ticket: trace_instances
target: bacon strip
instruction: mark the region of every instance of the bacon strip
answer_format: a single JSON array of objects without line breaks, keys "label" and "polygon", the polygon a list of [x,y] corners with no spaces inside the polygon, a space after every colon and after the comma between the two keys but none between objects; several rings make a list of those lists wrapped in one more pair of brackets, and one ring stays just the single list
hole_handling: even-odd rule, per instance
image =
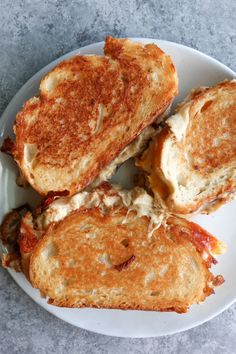
[{"label": "bacon strip", "polygon": [[30,206],[27,204],[25,204],[16,208],[15,208],[5,216],[0,227],[0,238],[3,242],[5,245],[10,244],[14,244],[16,243],[19,231],[20,222],[22,217],[26,212],[30,210]]},{"label": "bacon strip", "polygon": [[218,286],[224,283],[225,281],[225,280],[222,275],[218,275],[214,278],[213,283],[213,285],[216,286]]},{"label": "bacon strip", "polygon": [[54,200],[58,197],[66,196],[69,195],[69,191],[67,190],[63,190],[65,191],[50,191],[45,198],[41,201],[39,205],[36,209],[35,212],[35,216],[40,215]]},{"label": "bacon strip", "polygon": [[133,254],[129,259],[118,265],[114,265],[114,268],[119,271],[123,271],[122,270],[127,268],[135,259],[136,258]]},{"label": "bacon strip", "polygon": [[15,148],[15,144],[13,140],[9,137],[8,137],[6,138],[5,138],[1,147],[0,150],[1,151],[13,157],[13,155]]},{"label": "bacon strip", "polygon": [[[20,224],[21,219],[23,214],[28,210],[28,206],[24,205],[14,209],[6,215],[0,227],[0,238],[1,242],[4,247],[2,249],[2,253],[0,261],[0,265],[4,267],[10,267],[16,270],[16,271],[20,271],[21,269],[20,261],[21,257],[19,249],[18,241]],[[0,249],[1,252],[1,246]]]},{"label": "bacon strip", "polygon": [[33,232],[31,227],[23,220],[22,220],[20,228],[20,233],[18,242],[20,247],[20,252],[23,253],[31,253],[35,247],[38,242],[38,240],[36,236]]}]

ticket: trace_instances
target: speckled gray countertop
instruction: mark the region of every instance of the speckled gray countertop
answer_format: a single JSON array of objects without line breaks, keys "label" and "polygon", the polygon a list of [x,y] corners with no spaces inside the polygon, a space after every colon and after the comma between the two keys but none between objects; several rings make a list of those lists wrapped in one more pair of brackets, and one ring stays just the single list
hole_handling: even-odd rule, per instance
[{"label": "speckled gray countertop", "polygon": [[[177,42],[198,49],[228,65],[231,69],[236,70],[235,52],[236,48],[236,2],[232,0],[193,0],[163,0],[159,1],[149,0],[110,1],[106,0],[85,1],[63,0],[36,0],[14,1],[0,0],[0,114],[17,91],[35,72],[56,58],[67,52],[87,44],[103,40],[105,35],[158,38]],[[201,353],[236,353],[236,305],[231,306],[227,311],[200,327],[178,334],[166,337],[145,339],[122,339],[95,334],[74,327],[52,316],[33,302],[14,282],[7,272],[0,269],[0,354],[27,353],[123,353],[190,353],[194,354]]]}]

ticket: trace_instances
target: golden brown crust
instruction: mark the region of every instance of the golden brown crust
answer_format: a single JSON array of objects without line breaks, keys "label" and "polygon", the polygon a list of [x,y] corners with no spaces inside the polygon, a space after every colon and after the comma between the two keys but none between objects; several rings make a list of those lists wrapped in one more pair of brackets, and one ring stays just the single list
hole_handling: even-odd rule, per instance
[{"label": "golden brown crust", "polygon": [[[100,306],[95,303],[91,303],[89,300],[89,302],[85,302],[80,305],[79,308],[91,308],[102,309],[125,310],[129,310],[150,311],[171,312],[175,312],[180,314],[184,313],[188,313],[189,307],[185,307],[181,304],[178,304],[178,303],[174,306],[172,306],[164,308],[159,305],[154,306],[152,307],[148,307],[148,305],[144,307],[134,303],[132,305],[112,306],[113,305],[103,306],[105,305]],[[73,308],[77,308],[79,307],[75,304],[71,304],[67,302],[63,302],[52,299],[48,299],[48,304],[59,307]]]},{"label": "golden brown crust", "polygon": [[226,81],[219,84],[215,87],[203,89],[194,95],[189,114],[192,118],[189,123],[186,134],[185,139],[186,148],[192,164],[195,169],[204,174],[210,172],[214,169],[224,166],[235,164],[236,148],[236,81]]},{"label": "golden brown crust", "polygon": [[[168,120],[166,125],[137,163],[146,172],[149,186],[162,206],[167,208],[172,212],[180,214],[189,214],[199,211],[203,213],[210,213],[234,198],[236,191],[235,169],[236,165],[236,80],[219,83],[215,87],[195,89],[183,103],[178,106],[176,114]],[[196,189],[196,195],[185,197],[186,201],[182,202],[179,191],[186,188],[186,195],[188,195],[186,180],[192,181],[193,176],[192,189]],[[178,119],[188,125],[185,132],[180,133],[183,123],[178,125]],[[174,159],[178,161],[177,166],[170,172],[170,166],[174,161]],[[176,137],[177,132],[182,138]],[[197,187],[200,182],[202,187]],[[172,118],[175,124],[174,128]]]},{"label": "golden brown crust", "polygon": [[[136,212],[132,211],[127,214],[127,209],[117,205],[104,213],[97,207],[90,209],[82,208],[73,212],[59,222],[51,224],[37,244],[30,259],[30,280],[34,287],[38,288],[45,296],[49,297],[49,304],[66,307],[87,307],[150,310],[186,312],[191,304],[202,301],[213,292],[213,284],[220,284],[222,279],[214,277],[208,269],[215,261],[211,254],[217,250],[218,241],[199,226],[184,219],[173,217],[169,218],[166,226],[161,226],[148,238],[148,230],[150,226],[150,221],[148,217],[137,217]],[[107,183],[100,188],[110,196],[115,194]]]},{"label": "golden brown crust", "polygon": [[[149,125],[168,108],[178,91],[176,73],[171,59],[167,56],[155,45],[143,45],[134,43],[128,40],[116,39],[108,37],[105,44],[105,57],[93,56],[78,56],[62,62],[43,79],[40,86],[40,96],[26,102],[22,110],[18,113],[15,126],[16,142],[15,158],[24,175],[29,182],[39,193],[44,195],[51,190],[61,191],[67,188],[72,194],[86,187],[99,173],[106,166],[118,155],[120,151],[138,136],[145,127]],[[25,146],[30,146],[36,149],[31,155],[30,168],[26,161]]]}]

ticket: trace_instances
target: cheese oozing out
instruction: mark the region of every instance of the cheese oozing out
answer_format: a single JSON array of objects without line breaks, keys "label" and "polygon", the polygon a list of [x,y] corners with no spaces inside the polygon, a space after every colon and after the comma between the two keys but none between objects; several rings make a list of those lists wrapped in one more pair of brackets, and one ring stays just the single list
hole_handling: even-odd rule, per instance
[{"label": "cheese oozing out", "polygon": [[127,213],[123,221],[123,224],[127,223],[129,211],[136,211],[136,217],[141,217],[145,216],[150,219],[148,232],[148,236],[151,237],[153,233],[160,225],[165,223],[168,217],[167,213],[159,209],[154,200],[146,191],[141,188],[137,187],[131,190],[122,190],[117,186],[112,186],[112,190],[114,191],[114,195],[107,195],[98,188],[91,192],[85,191],[77,194],[71,197],[64,197],[56,200],[52,203],[49,206],[37,219],[37,224],[40,229],[44,229],[53,222],[57,222],[63,219],[74,211],[84,207],[87,209],[98,207],[104,215],[115,206],[127,208]]},{"label": "cheese oozing out", "polygon": [[147,143],[150,139],[156,135],[157,131],[153,127],[149,126],[149,127],[145,128],[143,132],[131,143],[123,149],[119,155],[107,166],[104,168],[92,183],[89,187],[89,188],[93,188],[99,185],[102,181],[106,181],[112,177],[112,176],[115,172],[117,167],[127,160],[137,155],[146,147]]}]

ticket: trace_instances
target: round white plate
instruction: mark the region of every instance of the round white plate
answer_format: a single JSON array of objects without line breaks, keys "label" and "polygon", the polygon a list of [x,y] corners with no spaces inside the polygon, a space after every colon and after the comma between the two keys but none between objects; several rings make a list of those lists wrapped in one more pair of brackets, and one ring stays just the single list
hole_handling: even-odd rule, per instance
[{"label": "round white plate", "polygon": [[[236,209],[236,201],[226,205],[210,216],[196,216],[194,220],[225,242],[228,246],[227,254],[219,257],[219,264],[213,268],[213,272],[224,276],[226,282],[216,290],[216,294],[207,298],[203,304],[192,306],[187,314],[135,311],[84,309],[72,309],[58,308],[47,304],[45,300],[41,298],[38,291],[32,288],[23,275],[9,270],[10,274],[22,289],[37,303],[56,316],[76,326],[92,331],[104,334],[123,337],[147,337],[171,334],[192,328],[212,318],[224,310],[236,300],[236,279],[235,275],[236,263],[236,225],[235,221]],[[193,49],[171,42],[148,39],[135,38],[133,39],[145,43],[154,42],[173,58],[179,77],[179,89],[180,93],[175,103],[183,99],[193,87],[213,85],[222,80],[236,77],[234,72],[219,62]],[[12,100],[5,111],[0,121],[0,145],[4,136],[12,135],[12,126],[17,112],[21,107],[23,102],[38,92],[39,82],[44,75],[62,60],[77,54],[103,54],[103,43],[96,43],[72,52],[60,58],[48,65],[31,78],[20,90]],[[29,200],[34,203],[39,199],[31,189],[18,188],[15,183],[15,179],[17,172],[14,162],[4,154],[0,154],[0,220],[7,211]],[[130,174],[132,174],[132,167],[129,161],[119,169],[114,179],[128,188],[131,184]]]}]

